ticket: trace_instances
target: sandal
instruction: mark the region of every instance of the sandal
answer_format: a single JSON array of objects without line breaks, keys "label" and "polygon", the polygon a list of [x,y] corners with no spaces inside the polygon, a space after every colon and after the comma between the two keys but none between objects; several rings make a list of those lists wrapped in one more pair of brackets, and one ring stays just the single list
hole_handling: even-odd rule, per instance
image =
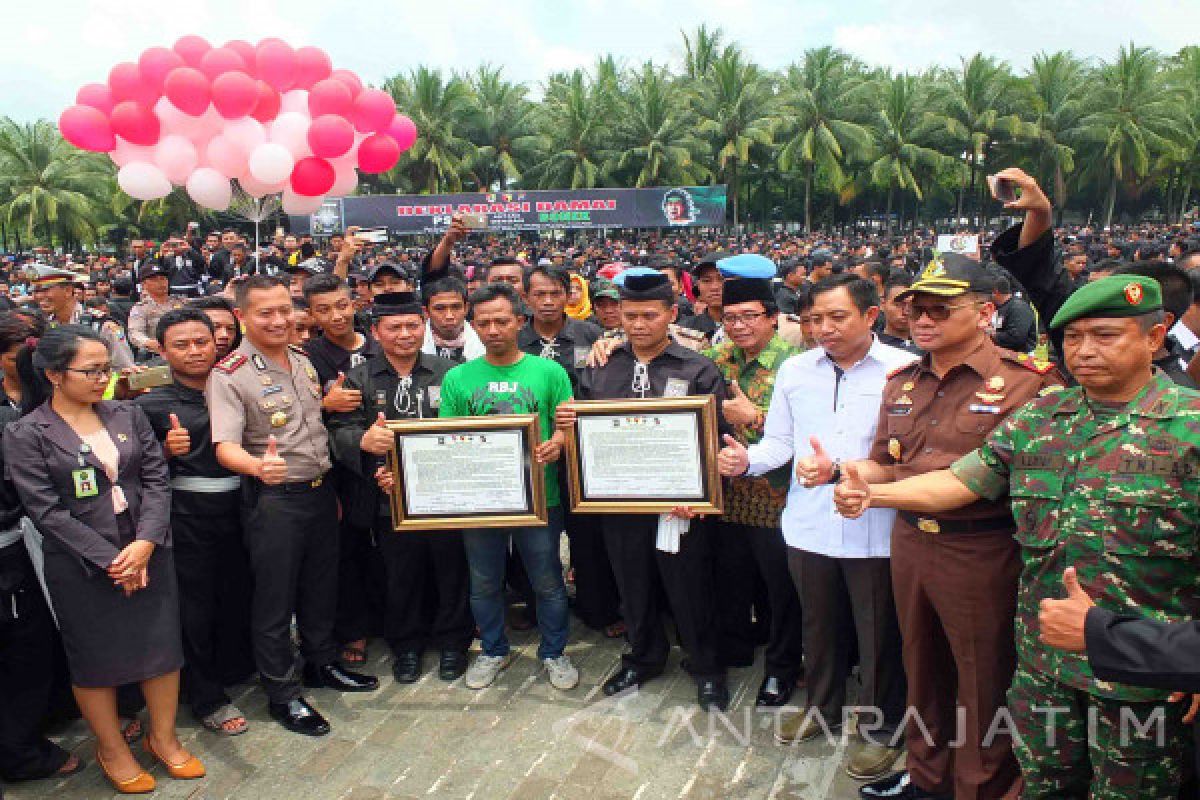
[{"label": "sandal", "polygon": [[604,627],[604,636],[611,639],[617,639],[626,636],[627,632],[627,627],[623,620],[620,620]]},{"label": "sandal", "polygon": [[[235,705],[227,704],[202,718],[201,722],[205,728],[215,733],[227,736],[236,736],[248,731],[248,723],[243,713]],[[241,719],[240,725],[229,726],[228,723]]]},{"label": "sandal", "polygon": [[342,649],[341,660],[344,665],[348,667],[359,667],[365,665],[368,659],[368,652],[366,646],[343,645]]},{"label": "sandal", "polygon": [[122,736],[127,744],[132,744],[141,739],[144,734],[144,730],[140,719],[136,715],[127,721],[123,719],[119,721],[121,725]]}]

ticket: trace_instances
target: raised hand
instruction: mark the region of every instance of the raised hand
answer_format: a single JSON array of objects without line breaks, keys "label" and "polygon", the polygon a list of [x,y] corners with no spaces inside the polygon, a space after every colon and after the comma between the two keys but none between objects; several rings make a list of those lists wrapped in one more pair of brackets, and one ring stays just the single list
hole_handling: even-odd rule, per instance
[{"label": "raised hand", "polygon": [[745,394],[737,382],[732,380],[729,385],[733,393],[733,397],[725,399],[722,403],[722,412],[725,418],[731,425],[746,427],[752,426],[757,420],[760,412],[758,408]]},{"label": "raised hand", "polygon": [[720,475],[727,477],[735,477],[743,475],[747,471],[749,464],[747,448],[731,436],[726,434],[722,437],[725,445],[718,454],[717,462]]},{"label": "raised hand", "polygon": [[337,377],[323,399],[322,404],[323,409],[330,412],[341,413],[353,411],[361,405],[362,400],[360,390],[345,388],[346,375],[340,371]]},{"label": "raised hand", "polygon": [[833,471],[833,460],[824,449],[817,436],[813,435],[809,440],[814,454],[797,459],[795,468],[797,480],[807,488],[826,484],[832,479]]},{"label": "raised hand", "polygon": [[1082,652],[1086,651],[1085,624],[1088,611],[1095,603],[1079,583],[1074,566],[1065,568],[1063,575],[1063,583],[1067,597],[1058,600],[1046,599],[1041,601],[1039,611],[1039,638],[1044,644],[1072,652]]},{"label": "raised hand", "polygon": [[386,427],[386,419],[384,414],[380,411],[374,424],[365,431],[360,441],[360,449],[373,455],[382,456],[389,452],[394,442],[394,433]]},{"label": "raised hand", "polygon": [[191,451],[190,435],[187,429],[182,426],[176,414],[169,414],[170,426],[164,440],[164,449],[168,456],[176,457],[185,455]]}]

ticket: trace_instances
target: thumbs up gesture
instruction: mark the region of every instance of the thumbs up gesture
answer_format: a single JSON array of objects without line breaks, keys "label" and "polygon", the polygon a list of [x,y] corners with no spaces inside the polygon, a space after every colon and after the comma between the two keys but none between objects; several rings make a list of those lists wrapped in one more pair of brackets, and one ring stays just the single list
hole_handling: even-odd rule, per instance
[{"label": "thumbs up gesture", "polygon": [[807,488],[826,484],[832,479],[833,471],[833,460],[824,449],[816,435],[809,438],[813,451],[812,455],[796,459],[795,467],[797,480]]},{"label": "thumbs up gesture", "polygon": [[1088,612],[1095,603],[1080,585],[1075,567],[1067,567],[1063,574],[1063,583],[1066,596],[1062,599],[1043,599],[1040,604],[1039,615],[1040,640],[1047,645],[1071,652],[1084,652],[1086,648],[1085,626]]},{"label": "thumbs up gesture", "polygon": [[382,456],[388,453],[392,446],[395,438],[393,432],[386,427],[386,420],[384,415],[381,411],[377,416],[375,423],[366,429],[360,440],[360,448],[365,452],[378,456]]},{"label": "thumbs up gesture", "polygon": [[727,477],[736,477],[742,475],[747,471],[749,464],[748,453],[746,447],[727,433],[723,438],[725,445],[719,453],[717,461],[720,474]]},{"label": "thumbs up gesture", "polygon": [[752,427],[758,419],[760,413],[758,408],[746,395],[736,381],[730,381],[729,386],[733,396],[722,401],[722,412],[725,418],[731,425],[743,427]]},{"label": "thumbs up gesture", "polygon": [[273,485],[283,483],[287,476],[287,466],[285,460],[278,455],[276,438],[273,434],[269,436],[266,452],[260,460],[259,478],[264,484]]},{"label": "thumbs up gesture", "polygon": [[337,377],[331,385],[322,402],[323,409],[328,412],[343,413],[353,411],[361,405],[361,394],[359,390],[345,387],[346,377],[344,373],[339,372]]},{"label": "thumbs up gesture", "polygon": [[842,479],[834,489],[834,503],[839,514],[848,519],[854,519],[860,517],[870,506],[870,486],[859,472],[857,465],[849,461],[844,467]]},{"label": "thumbs up gesture", "polygon": [[190,435],[187,429],[182,426],[176,414],[169,414],[170,426],[164,440],[164,449],[169,457],[177,457],[185,455],[191,451]]}]

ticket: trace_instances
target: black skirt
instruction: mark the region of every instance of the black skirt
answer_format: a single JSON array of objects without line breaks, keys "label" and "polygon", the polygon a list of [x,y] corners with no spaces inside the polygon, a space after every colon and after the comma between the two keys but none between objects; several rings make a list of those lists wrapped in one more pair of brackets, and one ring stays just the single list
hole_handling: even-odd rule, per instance
[{"label": "black skirt", "polygon": [[[181,669],[184,661],[181,642],[177,584],[171,549],[160,546],[155,548],[148,565],[149,586],[127,597],[107,574],[48,541],[45,545],[45,580],[62,635],[73,685],[85,688],[101,688],[139,682]],[[134,529],[127,511],[117,517],[123,547],[134,539]]]}]

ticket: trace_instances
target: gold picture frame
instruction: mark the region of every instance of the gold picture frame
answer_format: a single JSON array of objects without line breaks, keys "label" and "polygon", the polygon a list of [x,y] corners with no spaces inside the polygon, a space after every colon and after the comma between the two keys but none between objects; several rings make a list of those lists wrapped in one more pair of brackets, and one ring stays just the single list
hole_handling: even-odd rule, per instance
[{"label": "gold picture frame", "polygon": [[[567,480],[572,512],[578,513],[608,513],[657,514],[666,513],[678,506],[688,506],[699,514],[723,514],[723,488],[716,461],[718,450],[718,428],[715,396],[710,395],[676,398],[658,398],[576,401],[572,403],[577,420],[568,432],[566,444]],[[585,489],[587,483],[580,444],[580,419],[590,417],[613,418],[615,427],[621,418],[644,419],[653,423],[656,419],[680,414],[695,415],[696,445],[700,461],[699,468],[703,495],[698,498],[659,497],[630,497],[625,499],[589,497]],[[639,465],[630,464],[633,474],[645,474],[645,466],[641,465],[642,473],[637,471]]]},{"label": "gold picture frame", "polygon": [[[394,434],[393,445],[387,456],[386,466],[392,473],[395,483],[389,497],[394,530],[436,530],[540,526],[548,524],[544,466],[536,462],[533,451],[541,441],[539,417],[535,414],[475,417],[434,418],[388,421],[387,426]],[[495,433],[519,433],[521,441],[521,471],[524,493],[524,509],[517,511],[507,509],[500,511],[468,512],[463,509],[466,502],[451,509],[425,512],[412,510],[405,464],[410,463],[402,449],[407,445],[413,449],[419,444],[423,449],[450,448],[446,458],[437,458],[438,466],[452,465],[456,454],[458,463],[469,457],[470,449],[454,453],[454,448],[487,445],[486,436]]]}]

